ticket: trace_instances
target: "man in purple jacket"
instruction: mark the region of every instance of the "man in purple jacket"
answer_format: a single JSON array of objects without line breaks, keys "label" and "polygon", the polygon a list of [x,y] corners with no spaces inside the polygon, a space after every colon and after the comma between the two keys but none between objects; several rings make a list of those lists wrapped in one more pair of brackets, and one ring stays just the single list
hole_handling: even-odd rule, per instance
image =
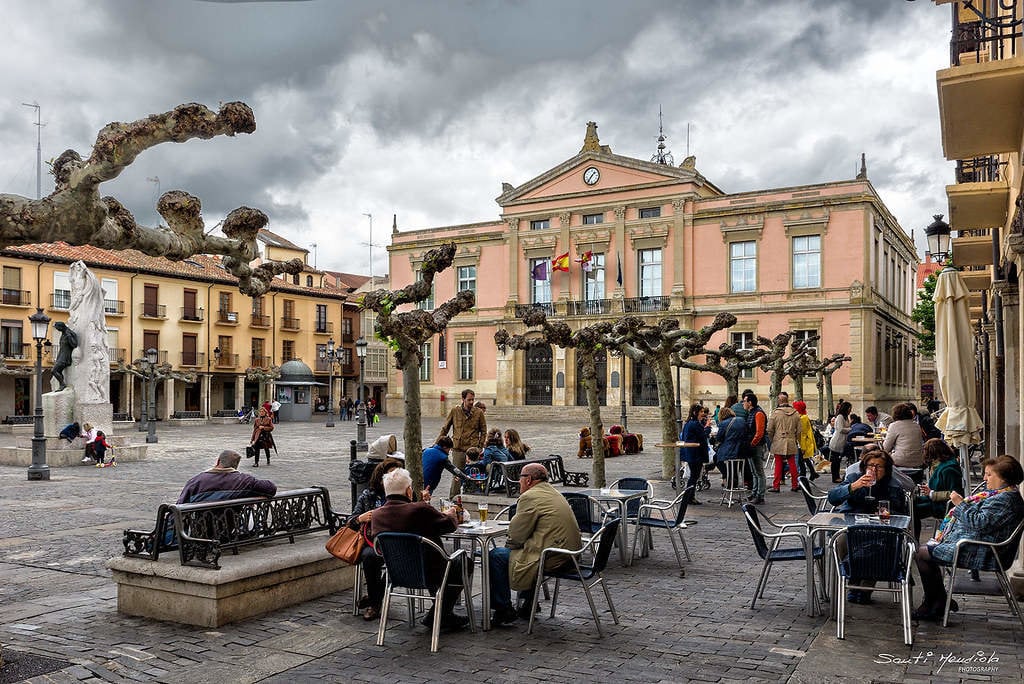
[{"label": "man in purple jacket", "polygon": [[221,452],[214,467],[196,475],[187,482],[176,503],[181,504],[244,498],[258,496],[272,497],[276,494],[277,486],[269,480],[257,479],[251,475],[236,470],[242,456],[237,452],[229,449]]}]

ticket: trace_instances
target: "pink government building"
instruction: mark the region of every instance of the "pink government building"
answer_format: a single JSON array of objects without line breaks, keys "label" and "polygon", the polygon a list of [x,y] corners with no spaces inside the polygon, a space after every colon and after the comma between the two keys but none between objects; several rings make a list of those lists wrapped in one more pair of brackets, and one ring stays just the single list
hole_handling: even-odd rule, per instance
[{"label": "pink government building", "polygon": [[[584,418],[586,404],[573,351],[555,347],[500,353],[493,340],[495,330],[526,331],[516,314],[527,306],[542,306],[552,318],[575,327],[632,314],[653,321],[665,317],[677,318],[683,327],[699,328],[723,310],[736,314],[738,324],[714,340],[749,344],[756,335],[770,337],[789,329],[820,336],[819,354],[848,353],[854,360],[834,375],[834,397],[851,399],[857,412],[874,403],[888,411],[895,402],[918,398],[915,324],[911,321],[918,261],[912,239],[903,231],[870,182],[863,161],[857,178],[729,195],[698,171],[692,156],[676,167],[662,145],[652,161],[617,155],[599,141],[596,124],[590,122],[579,153],[517,186],[503,182],[499,217],[490,221],[421,229],[393,230],[390,258],[391,287],[398,289],[416,280],[425,251],[451,240],[458,244],[454,267],[438,275],[428,309],[467,288],[476,291],[477,308],[456,318],[445,332],[424,345],[421,373],[424,415],[438,415],[457,403],[461,391],[468,387],[503,416]],[[600,394],[607,420],[616,416],[624,392],[631,416],[655,417],[657,398],[653,375],[644,365],[611,357],[599,364]],[[683,371],[679,380],[683,405],[697,400],[713,406],[725,399],[725,382],[718,375]],[[740,383],[767,399],[769,374],[756,370]],[[389,407],[400,410],[401,372],[391,366]],[[812,417],[818,409],[813,377],[804,382]],[[568,252],[568,271],[553,270],[553,261]]]}]

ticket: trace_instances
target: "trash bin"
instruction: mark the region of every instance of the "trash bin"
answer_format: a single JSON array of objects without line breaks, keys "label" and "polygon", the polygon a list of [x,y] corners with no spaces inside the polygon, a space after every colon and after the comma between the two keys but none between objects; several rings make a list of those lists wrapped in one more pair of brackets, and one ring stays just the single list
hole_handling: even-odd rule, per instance
[{"label": "trash bin", "polygon": [[368,485],[373,471],[377,464],[372,462],[358,460],[350,461],[349,470],[349,481],[359,490],[363,489]]}]

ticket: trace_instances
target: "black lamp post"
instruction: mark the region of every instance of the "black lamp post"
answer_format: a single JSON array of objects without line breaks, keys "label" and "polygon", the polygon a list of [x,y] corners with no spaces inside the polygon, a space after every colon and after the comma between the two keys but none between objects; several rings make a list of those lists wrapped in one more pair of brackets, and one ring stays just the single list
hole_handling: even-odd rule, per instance
[{"label": "black lamp post", "polygon": [[619,380],[620,396],[620,422],[624,432],[628,432],[627,424],[626,403],[625,362],[625,354],[620,350],[610,350],[612,358],[618,357],[620,360],[620,376]]},{"label": "black lamp post", "polygon": [[217,345],[212,351],[213,355],[213,359],[208,358],[207,361],[208,368],[207,381],[208,385],[207,390],[207,418],[212,418],[212,374],[210,370],[211,364],[215,359],[218,364],[222,349]]},{"label": "black lamp post", "polygon": [[335,427],[334,421],[333,402],[333,369],[336,362],[340,363],[343,354],[343,350],[335,348],[335,343],[333,338],[329,338],[326,349],[321,349],[319,353],[319,358],[328,364],[329,378],[329,400],[327,410],[327,417],[325,427]]},{"label": "black lamp post", "polygon": [[156,369],[158,357],[158,351],[154,348],[150,348],[145,351],[146,368],[149,385],[148,390],[148,430],[146,438],[146,443],[157,443],[158,439],[155,431],[156,415]]},{"label": "black lamp post", "polygon": [[365,359],[367,351],[367,342],[362,335],[355,341],[356,352],[359,359],[360,369],[359,400],[359,406],[357,418],[357,443],[356,448],[358,452],[365,452],[369,449],[366,440],[366,402],[364,388],[364,375]]},{"label": "black lamp post", "polygon": [[951,228],[948,223],[944,222],[942,214],[933,215],[934,221],[925,230],[927,239],[928,251],[936,261],[945,263],[950,254],[950,244]]},{"label": "black lamp post", "polygon": [[34,431],[32,439],[32,462],[27,471],[27,480],[32,481],[50,480],[50,469],[46,461],[46,443],[43,426],[42,389],[42,348],[47,336],[48,328],[51,319],[45,314],[41,308],[37,307],[37,312],[29,316],[33,338],[36,344],[36,358],[35,363],[36,385],[34,419]]}]

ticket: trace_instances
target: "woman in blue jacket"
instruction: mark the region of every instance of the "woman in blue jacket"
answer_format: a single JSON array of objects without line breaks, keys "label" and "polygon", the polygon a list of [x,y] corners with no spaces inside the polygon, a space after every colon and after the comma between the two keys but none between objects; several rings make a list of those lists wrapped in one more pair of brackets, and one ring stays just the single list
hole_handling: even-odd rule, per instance
[{"label": "woman in blue jacket", "polygon": [[722,407],[719,413],[718,431],[716,436],[717,446],[715,456],[716,465],[724,478],[726,471],[725,461],[745,458],[744,451],[744,446],[750,443],[745,419],[735,415],[729,407]]},{"label": "woman in blue jacket", "polygon": [[[679,436],[680,442],[689,443],[695,445],[680,448],[680,459],[689,465],[690,474],[686,487],[696,486],[703,468],[708,461],[709,447],[708,438],[710,431],[710,422],[706,426],[701,420],[701,416],[706,410],[701,404],[695,403],[690,408],[687,420]],[[693,505],[701,505],[700,501],[692,500]]]}]

